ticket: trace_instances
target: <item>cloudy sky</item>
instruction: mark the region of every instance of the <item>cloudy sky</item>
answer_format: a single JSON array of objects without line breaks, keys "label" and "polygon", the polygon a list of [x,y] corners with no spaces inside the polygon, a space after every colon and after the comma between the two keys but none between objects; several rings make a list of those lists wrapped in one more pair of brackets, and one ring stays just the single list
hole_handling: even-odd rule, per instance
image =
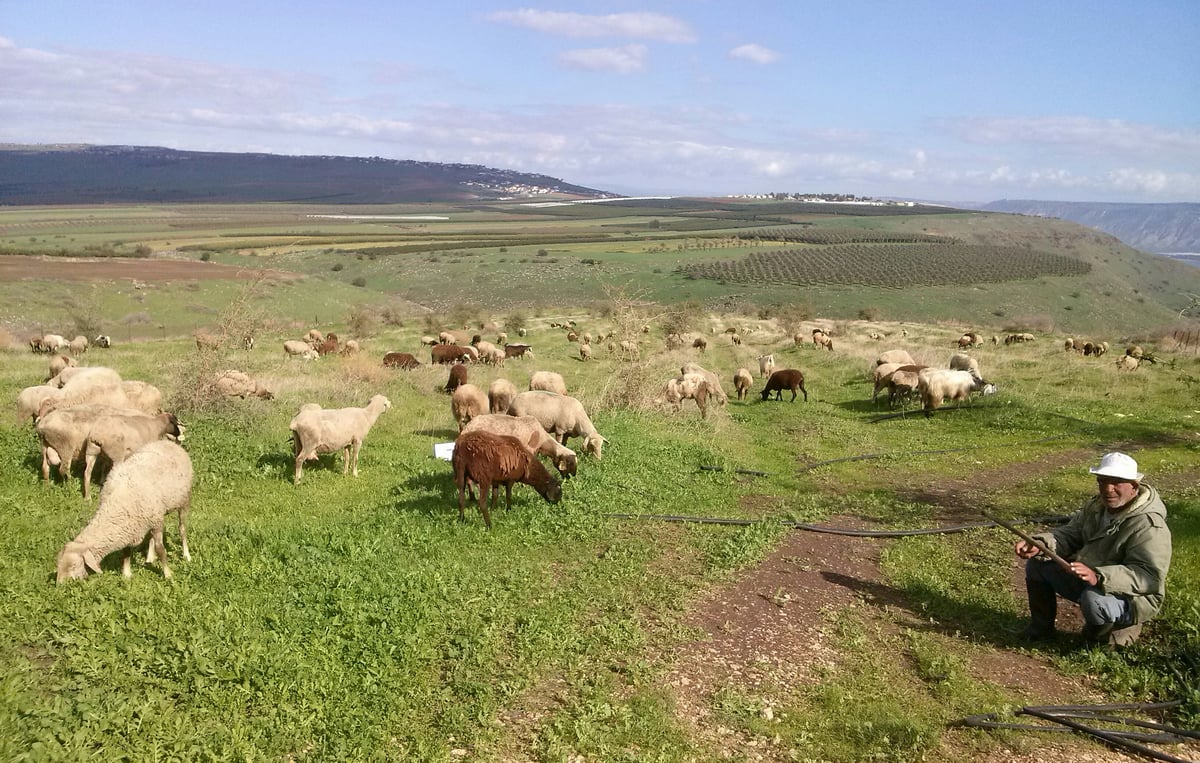
[{"label": "cloudy sky", "polygon": [[1196,0],[920,0],[809,2],[802,0],[669,0],[506,3],[493,0],[419,2],[225,0],[0,0],[0,142],[156,145],[188,150],[350,155],[467,163],[546,174],[574,183],[626,194],[726,194],[764,192],[836,192],[945,201],[986,201],[1005,198],[1095,201],[1200,201],[1200,3]]}]

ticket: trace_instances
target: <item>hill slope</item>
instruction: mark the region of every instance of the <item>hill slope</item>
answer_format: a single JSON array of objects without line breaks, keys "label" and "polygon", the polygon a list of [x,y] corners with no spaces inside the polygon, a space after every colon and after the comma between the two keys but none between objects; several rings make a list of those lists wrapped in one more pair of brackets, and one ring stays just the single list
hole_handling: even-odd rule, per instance
[{"label": "hill slope", "polygon": [[1150,252],[1167,253],[1200,252],[1200,203],[1143,204],[1058,202],[1023,200],[1000,200],[984,205],[982,210],[1061,218],[1109,233],[1131,246]]},{"label": "hill slope", "polygon": [[374,157],[308,156],[183,151],[154,147],[116,146],[9,146],[0,147],[0,205],[178,202],[239,203],[265,201],[288,201],[352,203],[387,203],[483,200],[556,194],[593,199],[612,195],[545,176],[473,165],[391,160]]}]

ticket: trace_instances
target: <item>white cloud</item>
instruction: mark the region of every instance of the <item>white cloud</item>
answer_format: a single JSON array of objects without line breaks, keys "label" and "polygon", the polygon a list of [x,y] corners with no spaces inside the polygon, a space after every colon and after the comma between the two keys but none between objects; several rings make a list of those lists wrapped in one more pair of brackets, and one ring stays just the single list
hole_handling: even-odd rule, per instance
[{"label": "white cloud", "polygon": [[488,15],[488,19],[495,22],[507,23],[553,35],[577,38],[596,37],[616,37],[653,40],[676,43],[694,43],[697,37],[687,23],[673,17],[656,13],[622,13],[603,15],[590,15],[523,8],[518,10],[496,12]]},{"label": "white cloud", "polygon": [[1200,159],[1200,130],[1191,129],[1171,130],[1151,125],[1140,124],[1119,120],[1108,120],[1083,117],[1048,117],[1044,118],[1003,118],[963,120],[955,125],[955,130],[963,139],[973,143],[994,145],[1047,144],[1081,153],[1108,155],[1116,152],[1131,156],[1146,156],[1161,153],[1188,153]]},{"label": "white cloud", "polygon": [[645,45],[632,44],[616,48],[579,49],[561,52],[558,57],[560,62],[571,68],[593,71],[606,71],[626,74],[641,71],[644,67],[646,52]]},{"label": "white cloud", "polygon": [[749,61],[762,65],[773,63],[781,58],[780,54],[775,51],[757,44],[746,44],[733,48],[729,53],[730,57]]}]

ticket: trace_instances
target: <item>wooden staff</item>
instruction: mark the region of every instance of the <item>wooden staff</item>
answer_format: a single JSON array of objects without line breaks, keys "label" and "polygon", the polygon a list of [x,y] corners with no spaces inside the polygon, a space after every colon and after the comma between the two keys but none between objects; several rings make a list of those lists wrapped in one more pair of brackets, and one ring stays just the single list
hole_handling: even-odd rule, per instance
[{"label": "wooden staff", "polygon": [[1047,556],[1065,570],[1073,575],[1077,575],[1070,562],[1051,550],[1043,543],[1035,539],[1009,522],[983,512],[983,516],[989,520],[1019,536],[1027,543],[1034,547]]}]

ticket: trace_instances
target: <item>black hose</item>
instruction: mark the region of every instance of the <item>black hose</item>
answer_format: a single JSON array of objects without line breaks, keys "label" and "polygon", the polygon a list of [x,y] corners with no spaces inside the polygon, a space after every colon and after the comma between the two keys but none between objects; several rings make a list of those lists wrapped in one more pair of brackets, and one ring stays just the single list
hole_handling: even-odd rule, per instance
[{"label": "black hose", "polygon": [[1196,761],[1182,758],[1158,751],[1143,744],[1124,738],[1118,734],[1088,726],[1062,716],[1040,710],[1025,708],[1024,712],[1035,717],[1061,724],[1106,742],[1113,746],[1127,750],[1131,750],[1153,758],[1171,763],[1197,763]]},{"label": "black hose", "polygon": [[[787,520],[776,520],[779,525],[792,529],[855,537],[903,537],[955,533],[968,530],[995,527],[1000,525],[991,521],[982,521],[942,527],[910,530],[862,530],[842,528],[835,528]],[[672,515],[609,513],[605,517],[620,519],[640,519],[684,523],[727,525],[734,526],[746,526],[765,523],[771,520]],[[1066,516],[1032,518],[1021,522],[1028,524],[1060,524],[1068,520]]]}]

